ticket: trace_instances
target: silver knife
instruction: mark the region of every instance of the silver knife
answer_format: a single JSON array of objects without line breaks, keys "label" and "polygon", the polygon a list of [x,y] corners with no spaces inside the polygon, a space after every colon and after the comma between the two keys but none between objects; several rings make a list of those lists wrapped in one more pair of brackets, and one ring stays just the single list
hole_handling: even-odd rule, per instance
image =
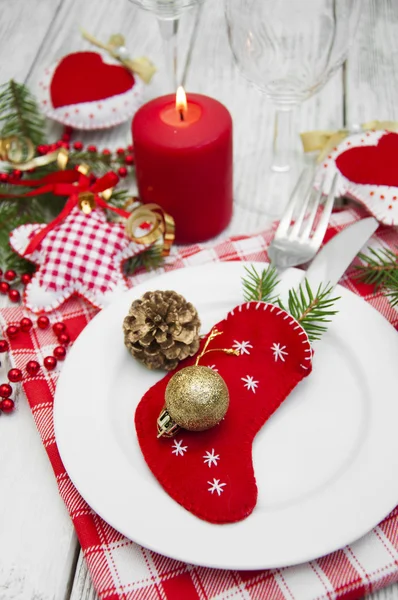
[{"label": "silver knife", "polygon": [[321,284],[328,284],[333,288],[335,287],[349,266],[368,240],[376,230],[379,224],[374,217],[370,217],[361,220],[349,226],[334,236],[318,253],[307,270],[305,276],[313,290]]}]

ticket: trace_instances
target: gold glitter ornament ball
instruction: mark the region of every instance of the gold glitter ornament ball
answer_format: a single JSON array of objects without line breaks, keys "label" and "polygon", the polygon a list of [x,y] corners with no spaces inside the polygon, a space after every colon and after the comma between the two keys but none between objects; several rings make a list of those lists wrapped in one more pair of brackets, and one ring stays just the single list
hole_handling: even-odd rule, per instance
[{"label": "gold glitter ornament ball", "polygon": [[165,395],[166,408],[172,420],[182,428],[192,431],[203,431],[209,429],[217,424],[225,417],[229,404],[229,395],[227,385],[220,375],[208,367],[200,366],[190,366],[180,370],[171,378],[166,388]]}]

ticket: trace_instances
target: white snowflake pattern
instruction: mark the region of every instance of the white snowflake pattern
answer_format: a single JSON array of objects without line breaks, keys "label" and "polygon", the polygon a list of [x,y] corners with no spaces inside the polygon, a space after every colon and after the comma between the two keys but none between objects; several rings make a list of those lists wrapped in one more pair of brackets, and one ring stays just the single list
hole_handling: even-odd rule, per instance
[{"label": "white snowflake pattern", "polygon": [[208,463],[209,469],[213,463],[216,467],[220,458],[218,454],[215,454],[215,450],[213,448],[210,453],[208,450],[204,456],[203,455],[204,463]]},{"label": "white snowflake pattern", "polygon": [[177,442],[177,440],[175,440],[173,445],[172,448],[173,448],[171,452],[177,456],[181,455],[182,457],[187,450],[188,446],[182,446],[183,442],[183,440],[181,440]]},{"label": "white snowflake pattern", "polygon": [[212,369],[213,371],[218,372],[218,370],[215,364],[211,365],[208,365],[208,368]]},{"label": "white snowflake pattern", "polygon": [[288,352],[285,350],[286,348],[285,344],[283,347],[280,343],[272,343],[274,344],[270,347],[273,352],[274,358],[276,363],[279,359],[283,362],[285,362],[285,358],[284,357],[288,355]]},{"label": "white snowflake pattern", "polygon": [[249,349],[252,349],[253,347],[250,342],[251,341],[245,341],[239,342],[236,340],[234,340],[233,348],[237,349],[241,355],[245,354],[249,355],[250,353]]},{"label": "white snowflake pattern", "polygon": [[254,381],[254,377],[247,375],[246,377],[242,377],[241,380],[245,382],[245,383],[244,387],[250,391],[252,391],[254,394],[255,392],[259,382],[255,380]]},{"label": "white snowflake pattern", "polygon": [[209,481],[207,482],[211,487],[207,489],[212,494],[216,491],[219,497],[224,490],[223,487],[225,487],[227,483],[220,483],[220,479],[217,479],[213,478],[213,481]]}]

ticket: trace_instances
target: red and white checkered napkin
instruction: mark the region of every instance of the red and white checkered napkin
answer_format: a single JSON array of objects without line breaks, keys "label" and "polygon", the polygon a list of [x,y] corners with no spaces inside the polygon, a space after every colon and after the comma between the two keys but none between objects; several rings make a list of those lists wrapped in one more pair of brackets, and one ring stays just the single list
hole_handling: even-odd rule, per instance
[{"label": "red and white checkered napkin", "polygon": [[[207,600],[232,598],[286,600],[343,598],[353,600],[398,580],[398,507],[381,524],[357,542],[325,557],[298,566],[264,571],[223,571],[189,565],[164,557],[137,545],[113,529],[91,510],[72,484],[61,462],[55,441],[53,425],[53,398],[58,374],[41,372],[38,376],[26,380],[23,385],[38,429],[56,475],[60,493],[69,511],[78,535],[96,589],[100,597],[108,600],[123,599]],[[266,249],[272,237],[271,230],[251,237],[236,237],[218,244],[212,249],[196,246],[178,250],[167,270],[181,267],[225,260],[267,260]],[[19,336],[11,345],[13,365],[22,369],[28,360],[35,358],[41,362],[54,344],[53,333],[35,329],[28,334]],[[64,320],[73,340],[97,311],[80,300],[68,300],[62,310],[54,314],[54,320]],[[380,294],[373,296],[371,287],[357,282],[347,273],[342,284],[361,295],[398,328],[398,314]],[[346,226],[362,217],[362,211],[350,209],[334,214],[327,235],[327,239]],[[381,226],[374,239],[373,246],[384,244],[393,249],[398,243],[398,230]],[[2,326],[18,321],[24,315],[21,307],[0,310],[0,321]],[[134,284],[151,275],[145,274],[134,277]]]}]

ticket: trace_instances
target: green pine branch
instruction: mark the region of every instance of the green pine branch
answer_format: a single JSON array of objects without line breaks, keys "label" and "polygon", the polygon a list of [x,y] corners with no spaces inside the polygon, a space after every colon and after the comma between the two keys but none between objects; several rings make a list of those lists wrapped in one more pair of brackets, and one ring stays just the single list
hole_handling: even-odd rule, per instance
[{"label": "green pine branch", "polygon": [[0,86],[0,137],[7,137],[12,136],[25,137],[31,140],[34,145],[45,143],[45,120],[38,108],[35,98],[24,84],[20,84],[11,79],[8,83]]},{"label": "green pine branch", "polygon": [[253,265],[249,267],[245,266],[246,275],[242,279],[244,295],[244,299],[246,302],[253,301],[262,301],[272,303],[276,302],[277,298],[274,294],[275,289],[279,282],[276,269],[270,265],[259,273],[257,271]]},{"label": "green pine branch", "polygon": [[149,271],[162,266],[164,259],[162,255],[162,247],[155,244],[147,248],[137,255],[128,260],[124,264],[124,270],[126,275],[131,275],[135,274],[138,270],[143,269]]},{"label": "green pine branch", "polygon": [[330,294],[333,288],[328,285],[320,285],[314,294],[307,279],[300,285],[297,291],[293,289],[289,290],[287,306],[286,308],[280,299],[278,302],[279,306],[291,314],[300,324],[306,332],[311,342],[320,339],[322,335],[327,329],[327,324],[331,321],[330,317],[336,314],[339,311],[333,310],[334,303],[340,298],[337,297],[331,298]]},{"label": "green pine branch", "polygon": [[9,235],[12,230],[21,225],[33,222],[45,222],[46,218],[42,206],[34,200],[21,199],[19,200],[4,200],[0,202],[0,268],[4,271],[8,269],[12,269],[19,273],[26,272],[32,272],[35,266],[30,262],[20,257],[12,249],[9,243]]},{"label": "green pine branch", "polygon": [[369,254],[359,254],[359,258],[362,260],[363,264],[355,267],[357,272],[357,278],[367,284],[374,285],[376,290],[382,289],[392,306],[398,306],[398,257],[397,253],[387,248],[384,248],[376,250],[369,247]]},{"label": "green pine branch", "polygon": [[119,167],[124,166],[124,156],[120,156],[114,153],[110,155],[104,154],[100,152],[80,151],[70,150],[68,160],[68,168],[72,168],[84,163],[90,167],[90,171],[95,173],[98,177],[111,170],[117,171]]},{"label": "green pine branch", "polygon": [[393,276],[398,274],[398,257],[396,253],[387,248],[376,250],[370,247],[368,255],[362,253],[358,255],[363,264],[355,267],[358,279],[368,284],[375,285],[376,288],[383,287],[387,284],[389,279]]}]

